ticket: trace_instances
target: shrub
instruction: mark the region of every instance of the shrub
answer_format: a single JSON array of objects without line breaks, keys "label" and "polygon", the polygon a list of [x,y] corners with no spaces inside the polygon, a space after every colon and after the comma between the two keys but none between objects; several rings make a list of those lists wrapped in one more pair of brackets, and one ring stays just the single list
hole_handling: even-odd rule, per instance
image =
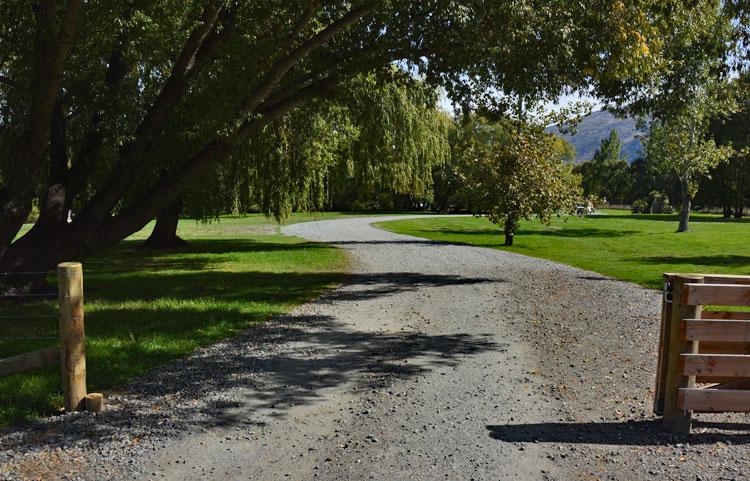
[{"label": "shrub", "polygon": [[635,214],[639,214],[650,213],[650,209],[649,204],[646,200],[641,199],[634,201],[631,207],[631,211]]}]

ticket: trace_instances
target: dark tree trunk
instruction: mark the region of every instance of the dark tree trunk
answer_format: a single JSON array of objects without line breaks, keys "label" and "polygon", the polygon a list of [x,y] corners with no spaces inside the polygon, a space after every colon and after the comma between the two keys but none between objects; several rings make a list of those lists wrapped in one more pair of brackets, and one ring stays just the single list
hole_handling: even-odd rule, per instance
[{"label": "dark tree trunk", "polygon": [[[740,180],[737,194],[736,197],[736,206],[734,216],[737,220],[743,218],[744,210],[745,192],[746,188],[745,184]],[[740,175],[740,179],[744,177]],[[743,166],[744,168],[744,161]]]},{"label": "dark tree trunk", "polygon": [[188,243],[177,235],[177,228],[180,216],[184,209],[184,203],[182,199],[179,199],[159,212],[153,231],[147,240],[142,244],[142,248],[147,249],[169,249],[183,246]]},{"label": "dark tree trunk", "polygon": [[726,201],[723,207],[723,218],[725,219],[729,219],[732,215],[732,208],[728,201]]},{"label": "dark tree trunk", "polygon": [[518,223],[516,219],[511,217],[508,217],[505,222],[504,231],[505,238],[504,245],[507,246],[512,246],[514,238],[515,231]]},{"label": "dark tree trunk", "polygon": [[689,189],[689,181],[686,179],[680,179],[681,197],[681,202],[682,202],[680,214],[678,232],[687,232],[689,229],[689,220],[691,204]]}]

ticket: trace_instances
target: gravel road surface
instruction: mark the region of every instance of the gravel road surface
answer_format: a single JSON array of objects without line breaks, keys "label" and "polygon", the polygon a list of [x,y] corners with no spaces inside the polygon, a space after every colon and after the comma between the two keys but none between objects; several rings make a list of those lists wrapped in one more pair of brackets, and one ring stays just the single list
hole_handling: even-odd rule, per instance
[{"label": "gravel road surface", "polygon": [[488,249],[444,244],[386,232],[369,224],[388,219],[370,217],[296,224],[285,228],[284,233],[341,246],[351,255],[353,270],[344,286],[284,316],[149,373],[117,392],[107,394],[107,411],[97,416],[85,413],[60,416],[0,434],[0,479],[335,480],[739,480],[748,479],[748,419],[743,416],[702,416],[690,438],[680,439],[663,434],[651,413],[660,299],[659,293],[552,262]]}]

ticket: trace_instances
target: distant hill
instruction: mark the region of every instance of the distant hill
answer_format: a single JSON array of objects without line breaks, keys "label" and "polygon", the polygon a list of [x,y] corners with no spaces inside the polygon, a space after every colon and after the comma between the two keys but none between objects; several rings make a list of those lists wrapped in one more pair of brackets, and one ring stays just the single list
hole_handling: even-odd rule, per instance
[{"label": "distant hill", "polygon": [[643,149],[641,142],[636,137],[636,120],[632,118],[621,119],[604,110],[594,112],[587,116],[578,124],[576,134],[572,136],[568,134],[560,134],[559,129],[555,126],[547,128],[547,132],[555,133],[571,143],[575,146],[577,155],[576,162],[580,163],[591,159],[600,145],[601,140],[609,136],[611,130],[615,129],[618,133],[622,144],[622,153],[631,162],[640,156]]}]

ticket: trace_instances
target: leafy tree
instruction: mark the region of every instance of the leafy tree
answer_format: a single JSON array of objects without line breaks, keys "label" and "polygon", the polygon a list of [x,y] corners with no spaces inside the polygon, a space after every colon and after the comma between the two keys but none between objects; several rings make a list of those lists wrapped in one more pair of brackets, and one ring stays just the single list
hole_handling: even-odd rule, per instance
[{"label": "leafy tree", "polygon": [[580,179],[572,173],[572,167],[562,160],[566,153],[552,135],[546,134],[540,126],[507,121],[491,125],[471,122],[464,128],[464,145],[459,169],[463,178],[463,192],[468,204],[474,212],[486,214],[491,222],[504,225],[505,245],[512,246],[515,233],[521,220],[536,218],[547,224],[553,215],[573,210],[576,202],[580,197]]},{"label": "leafy tree", "polygon": [[647,154],[665,170],[672,171],[679,180],[681,200],[678,232],[688,232],[691,202],[697,191],[699,177],[704,175],[731,156],[733,151],[730,147],[717,145],[714,139],[707,137],[710,119],[713,115],[726,109],[712,90],[712,86],[700,85],[693,90],[690,100],[684,104],[681,111],[672,111],[666,121],[656,121],[652,124],[646,146]]},{"label": "leafy tree", "polygon": [[575,167],[574,171],[582,176],[582,186],[585,194],[608,200],[615,203],[624,203],[630,190],[630,183],[629,166],[626,160],[621,156],[621,143],[617,131],[612,129],[608,138],[602,139],[600,146],[595,153],[592,159]]},{"label": "leafy tree", "polygon": [[[360,75],[391,76],[393,64],[416,73],[432,86],[443,85],[455,102],[469,109],[497,98],[528,104],[556,98],[562,91],[593,86],[596,92],[613,98],[642,84],[659,69],[677,23],[689,26],[701,15],[704,1],[650,0],[586,3],[557,0],[536,3],[455,0],[295,1],[239,2],[232,0],[168,0],[157,2],[37,1],[6,0],[0,8],[0,270],[47,269],[59,261],[80,258],[112,245],[139,229],[207,177],[225,175],[233,161],[254,138],[276,128],[290,112],[320,98],[335,96],[346,83]],[[38,219],[28,233],[18,235],[35,203],[39,209]],[[275,175],[297,164],[277,164],[288,157],[279,156],[265,176],[284,179]],[[404,179],[427,178],[408,170],[397,173]],[[71,223],[67,221],[70,210],[77,214]]]},{"label": "leafy tree", "polygon": [[647,200],[652,191],[665,191],[667,198],[674,199],[679,198],[679,185],[672,172],[662,172],[652,159],[642,156],[633,161],[629,166],[628,175],[630,188],[627,199],[627,203],[632,203],[638,200]]},{"label": "leafy tree", "polygon": [[678,231],[688,231],[690,205],[698,186],[696,180],[725,159],[729,153],[729,148],[718,148],[713,140],[707,139],[709,118],[731,112],[732,102],[724,93],[732,64],[747,62],[748,12],[747,2],[725,2],[721,0],[707,0],[698,2],[666,3],[659,7],[662,13],[672,16],[673,24],[660,39],[659,67],[640,88],[627,88],[622,82],[630,82],[626,76],[614,80],[607,87],[620,85],[620,93],[607,96],[612,102],[627,106],[628,112],[653,119],[647,144],[647,155],[666,172],[671,172],[679,180],[681,207]]},{"label": "leafy tree", "polygon": [[746,198],[750,192],[750,134],[750,78],[745,74],[733,81],[731,86],[738,99],[738,110],[730,115],[716,115],[711,121],[710,134],[719,144],[732,146],[735,152],[729,160],[712,169],[710,175],[701,179],[701,197],[700,201],[709,206],[723,207],[724,217],[742,218]]}]

